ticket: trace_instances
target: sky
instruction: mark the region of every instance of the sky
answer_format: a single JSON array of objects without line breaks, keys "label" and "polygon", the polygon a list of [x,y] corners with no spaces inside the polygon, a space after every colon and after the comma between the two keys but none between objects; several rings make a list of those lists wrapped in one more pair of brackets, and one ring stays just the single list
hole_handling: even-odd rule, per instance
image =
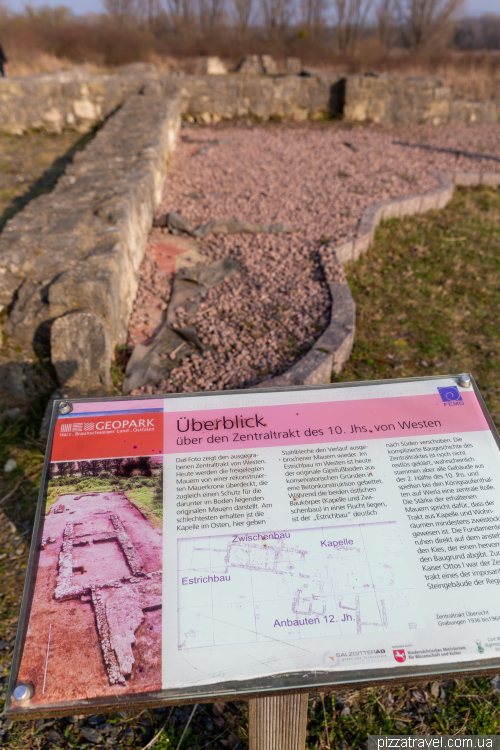
[{"label": "sky", "polygon": [[[57,6],[64,5],[68,7],[77,15],[84,14],[90,12],[102,12],[103,8],[103,3],[99,0],[29,0],[29,4],[35,7],[48,6]],[[478,16],[488,12],[500,14],[500,0],[467,0],[465,14],[468,15]],[[22,11],[27,0],[11,0],[7,3],[14,11]]]}]

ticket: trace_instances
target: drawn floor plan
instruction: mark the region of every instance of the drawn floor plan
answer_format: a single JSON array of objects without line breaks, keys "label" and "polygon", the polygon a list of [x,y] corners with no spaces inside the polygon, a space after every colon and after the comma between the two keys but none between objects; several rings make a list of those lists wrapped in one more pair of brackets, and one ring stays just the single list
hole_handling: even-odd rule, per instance
[{"label": "drawn floor plan", "polygon": [[230,535],[178,540],[178,649],[263,641],[271,639],[287,640],[334,635],[350,635],[417,628],[421,626],[415,594],[396,523],[376,523],[269,533],[253,532]]}]

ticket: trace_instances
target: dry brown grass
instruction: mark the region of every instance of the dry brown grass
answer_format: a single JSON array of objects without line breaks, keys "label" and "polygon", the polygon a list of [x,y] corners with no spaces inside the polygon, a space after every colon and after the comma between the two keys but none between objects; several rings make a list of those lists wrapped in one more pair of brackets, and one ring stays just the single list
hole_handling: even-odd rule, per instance
[{"label": "dry brown grass", "polygon": [[[18,55],[15,53],[9,57],[9,62],[6,72],[8,76],[28,76],[40,74],[48,74],[63,70],[68,70],[75,67],[75,63],[69,59],[58,57],[52,54],[41,52],[35,52],[31,55]],[[112,69],[106,67],[90,63],[84,63],[81,67],[85,68],[89,73],[98,73],[107,72]]]}]

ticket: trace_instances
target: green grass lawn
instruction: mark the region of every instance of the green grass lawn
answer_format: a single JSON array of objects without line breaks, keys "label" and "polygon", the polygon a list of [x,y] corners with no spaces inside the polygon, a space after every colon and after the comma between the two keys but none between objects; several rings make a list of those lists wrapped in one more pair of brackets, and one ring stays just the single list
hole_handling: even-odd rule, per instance
[{"label": "green grass lawn", "polygon": [[493,417],[500,426],[500,282],[500,192],[487,188],[458,190],[449,206],[441,212],[430,212],[419,217],[389,221],[378,229],[373,247],[359,261],[346,265],[347,277],[357,305],[357,327],[352,356],[337,379],[341,382],[464,372],[471,372],[477,381]]},{"label": "green grass lawn", "polygon": [[[414,218],[388,222],[378,229],[373,247],[363,258],[347,267],[347,276],[357,304],[357,329],[353,354],[337,381],[362,380],[472,371],[495,419],[500,425],[500,386],[498,372],[500,361],[500,192],[483,188],[458,191],[452,203],[443,211]],[[311,696],[307,746],[312,749],[364,747],[368,733],[408,733],[500,733],[500,700],[486,678],[456,681],[447,679],[402,687],[341,691],[336,698]],[[1,593],[0,600],[0,637],[7,645],[0,652],[0,699],[5,687],[22,588],[29,541],[43,459],[44,444],[37,436],[43,405],[26,422],[0,426],[0,507],[7,515],[0,514],[0,540],[4,540],[0,558]],[[247,744],[247,704],[241,703],[206,705],[197,709],[182,744],[182,749],[242,750]],[[88,747],[79,730],[84,721],[73,717],[48,724],[32,722],[8,728],[0,742],[5,750]],[[169,718],[169,711],[114,714],[109,721],[121,729],[113,748],[143,748]],[[176,749],[192,707],[175,708],[156,746],[158,750]],[[156,510],[153,494],[138,486],[129,489],[137,502]],[[14,457],[18,465],[9,475],[2,474],[1,468],[8,457]],[[6,516],[16,525],[18,533],[9,532]]]}]

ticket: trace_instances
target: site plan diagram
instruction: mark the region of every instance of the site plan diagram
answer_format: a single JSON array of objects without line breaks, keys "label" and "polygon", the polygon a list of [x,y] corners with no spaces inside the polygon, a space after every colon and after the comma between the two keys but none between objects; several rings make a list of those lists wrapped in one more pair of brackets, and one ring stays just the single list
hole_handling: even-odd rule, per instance
[{"label": "site plan diagram", "polygon": [[405,561],[404,552],[395,522],[296,530],[267,534],[255,533],[178,540],[178,580],[179,648],[220,645],[224,642],[243,643],[274,639],[301,639],[319,636],[357,635],[379,631],[417,628],[418,617],[415,594]]}]

